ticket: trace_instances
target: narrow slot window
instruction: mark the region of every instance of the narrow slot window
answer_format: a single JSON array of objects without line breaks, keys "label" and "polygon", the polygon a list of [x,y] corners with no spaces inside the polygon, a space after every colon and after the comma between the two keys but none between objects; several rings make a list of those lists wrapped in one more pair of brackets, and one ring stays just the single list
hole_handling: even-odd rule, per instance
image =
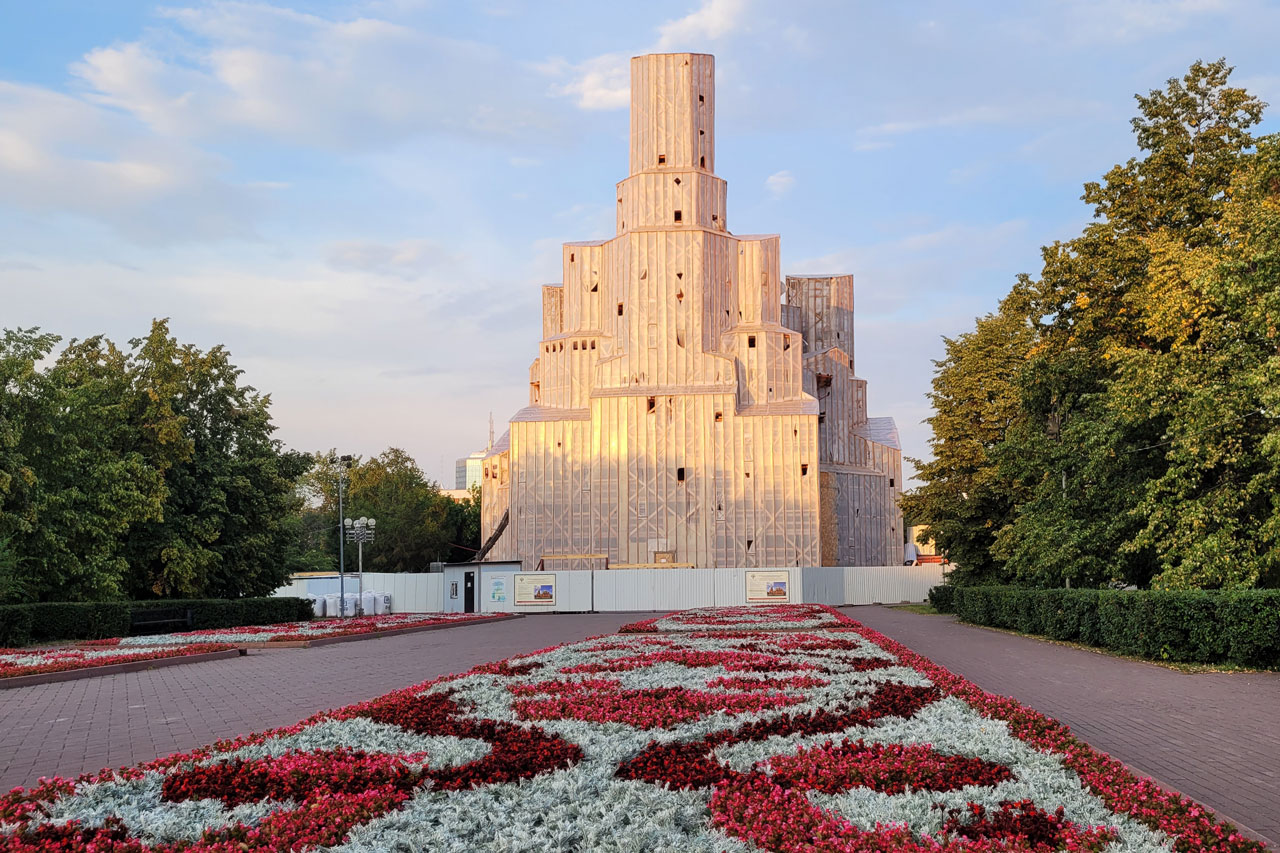
[{"label": "narrow slot window", "polygon": [[808,463],[802,463],[800,467],[801,469],[801,476],[807,476],[808,470]]},{"label": "narrow slot window", "polygon": [[685,338],[683,329],[676,329],[676,343],[679,348],[684,348],[685,344]]},{"label": "narrow slot window", "polygon": [[783,335],[783,351],[789,350],[791,344],[791,340],[790,335]]},{"label": "narrow slot window", "polygon": [[651,396],[647,398],[647,413],[653,413],[656,409],[656,397]]},{"label": "narrow slot window", "polygon": [[756,337],[753,335],[749,335],[747,339],[747,344],[748,348],[756,348]]},{"label": "narrow slot window", "polygon": [[682,222],[682,210],[674,210],[674,222],[678,223]]},{"label": "narrow slot window", "polygon": [[663,166],[666,162],[665,154],[658,154],[658,164]]},{"label": "narrow slot window", "polygon": [[704,95],[700,94],[698,96],[698,100],[699,104],[703,104],[705,101]]},{"label": "narrow slot window", "polygon": [[723,413],[719,411],[715,412],[714,421],[716,423],[721,423],[723,420]]},{"label": "narrow slot window", "polygon": [[590,349],[595,351],[596,347],[596,341],[592,340],[590,344]]},{"label": "narrow slot window", "polygon": [[705,168],[705,160],[706,160],[705,156],[701,156],[700,159],[700,168],[706,169]]},{"label": "narrow slot window", "polygon": [[621,302],[617,304],[617,316],[623,316],[624,310],[624,306]]},{"label": "narrow slot window", "polygon": [[571,252],[569,260],[571,264],[575,261],[575,254]]},{"label": "narrow slot window", "polygon": [[598,283],[593,283],[590,289],[590,293],[594,293],[598,292]]},{"label": "narrow slot window", "polygon": [[676,477],[678,482],[685,482],[685,467],[678,467],[676,470]]},{"label": "narrow slot window", "polygon": [[895,479],[890,477],[889,481],[889,485],[892,489],[895,485]]}]

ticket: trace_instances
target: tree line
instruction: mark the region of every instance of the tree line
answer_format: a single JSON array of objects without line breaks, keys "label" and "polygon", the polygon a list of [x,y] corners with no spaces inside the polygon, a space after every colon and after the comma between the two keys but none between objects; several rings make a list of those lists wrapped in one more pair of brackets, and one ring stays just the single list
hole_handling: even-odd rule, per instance
[{"label": "tree line", "polygon": [[906,516],[929,527],[933,540],[959,567],[953,578],[960,583],[1010,582],[1043,587],[1121,585],[1212,589],[1280,586],[1280,134],[1254,138],[1266,104],[1229,82],[1231,68],[1223,61],[1194,63],[1185,76],[1141,97],[1132,124],[1141,154],[1084,186],[1083,201],[1093,206],[1094,219],[1078,236],[1043,247],[1040,274],[1020,276],[995,310],[946,344],[932,383],[932,461],[916,461],[923,484],[903,500]]},{"label": "tree line", "polygon": [[[329,456],[287,449],[275,438],[269,396],[244,383],[227,350],[219,345],[205,351],[170,336],[167,321],[157,320],[148,334],[121,348],[102,336],[70,341],[59,350],[60,337],[32,328],[0,331],[0,602],[178,598],[232,598],[271,594],[295,572],[336,569],[338,525]],[[459,560],[479,545],[479,494],[459,504],[440,491],[404,452],[394,448],[351,467],[348,497],[351,513],[378,517],[378,540],[367,553],[366,567],[390,571],[424,571],[431,560]]]}]

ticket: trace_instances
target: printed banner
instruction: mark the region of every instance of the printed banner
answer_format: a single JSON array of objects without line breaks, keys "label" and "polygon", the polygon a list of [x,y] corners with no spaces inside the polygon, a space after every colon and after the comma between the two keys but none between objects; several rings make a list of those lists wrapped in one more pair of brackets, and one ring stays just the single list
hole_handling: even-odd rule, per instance
[{"label": "printed banner", "polygon": [[515,605],[555,605],[556,577],[555,573],[540,573],[518,574],[514,575]]},{"label": "printed banner", "polygon": [[505,602],[507,597],[507,589],[506,578],[497,577],[490,579],[490,600],[493,602]]},{"label": "printed banner", "polygon": [[789,603],[789,571],[745,571],[746,599],[747,603]]}]

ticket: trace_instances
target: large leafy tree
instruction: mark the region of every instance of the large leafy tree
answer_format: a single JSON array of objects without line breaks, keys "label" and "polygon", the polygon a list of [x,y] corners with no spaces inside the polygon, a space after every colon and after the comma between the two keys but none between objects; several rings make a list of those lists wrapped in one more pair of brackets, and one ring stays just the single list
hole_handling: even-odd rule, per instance
[{"label": "large leafy tree", "polygon": [[148,463],[131,420],[129,364],[126,356],[102,337],[69,344],[48,369],[38,365],[50,355],[59,338],[30,331],[6,331],[0,341],[0,390],[4,391],[0,414],[0,538],[7,556],[0,566],[0,590],[8,599],[83,600],[117,597],[128,588],[129,565],[121,544],[134,525],[160,517],[165,494],[163,475]]},{"label": "large leafy tree", "polygon": [[[1016,505],[1004,515],[998,502],[975,521],[985,530],[998,527],[988,551],[991,564],[1027,583],[1096,585],[1106,581],[1146,584],[1157,574],[1171,580],[1189,552],[1175,548],[1173,534],[1189,493],[1172,488],[1167,475],[1180,465],[1174,452],[1163,452],[1163,436],[1181,434],[1192,421],[1202,427],[1207,420],[1163,403],[1174,377],[1166,357],[1180,334],[1172,327],[1191,324],[1206,310],[1197,285],[1179,286],[1200,280],[1228,245],[1248,239],[1244,232],[1230,233],[1231,183],[1253,158],[1251,128],[1261,118],[1263,103],[1227,83],[1231,69],[1222,61],[1194,64],[1184,77],[1137,99],[1141,114],[1132,122],[1142,155],[1110,170],[1100,182],[1087,183],[1083,199],[1094,206],[1096,220],[1078,237],[1046,247],[1041,276],[1018,282],[1032,333],[1025,359],[1012,381],[1018,390],[1017,412],[1004,436],[986,451]],[[925,467],[923,495],[935,487],[938,472]],[[937,459],[953,439],[944,433],[934,439]],[[1203,365],[1187,371],[1184,382],[1201,384]],[[1241,535],[1239,529],[1224,534],[1226,541]],[[1204,573],[1197,582],[1219,584]]]},{"label": "large leafy tree", "polygon": [[[161,518],[136,525],[129,536],[128,549],[134,595],[235,597],[267,594],[282,585],[303,560],[296,524],[291,522],[302,504],[295,483],[311,464],[307,455],[284,450],[272,436],[275,429],[270,417],[270,397],[241,382],[242,372],[231,363],[228,351],[219,346],[205,352],[170,337],[166,321],[157,321],[147,338],[134,340],[137,405],[142,429],[158,459],[163,459],[167,492]],[[176,418],[181,428],[170,432],[155,427],[156,412]]]},{"label": "large leafy tree", "polygon": [[903,497],[904,516],[927,521],[931,541],[957,564],[958,583],[1001,580],[1003,571],[990,552],[997,532],[1009,521],[1015,504],[1015,495],[991,454],[1022,415],[1016,377],[1026,360],[1034,331],[1027,320],[1025,292],[1017,287],[1002,303],[998,312],[978,319],[974,330],[945,341],[946,357],[934,363],[937,369],[930,398],[936,412],[928,421],[933,431],[931,461],[913,460],[925,485]]}]

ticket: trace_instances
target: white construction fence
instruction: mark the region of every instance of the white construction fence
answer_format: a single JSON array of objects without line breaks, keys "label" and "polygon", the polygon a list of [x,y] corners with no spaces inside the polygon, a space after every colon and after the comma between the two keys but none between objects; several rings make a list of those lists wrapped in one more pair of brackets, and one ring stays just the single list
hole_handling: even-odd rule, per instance
[{"label": "white construction fence", "polygon": [[[916,566],[750,568],[701,569],[683,568],[521,572],[511,564],[453,565],[436,573],[364,573],[363,589],[391,594],[391,612],[557,612],[668,611],[698,607],[780,603],[818,603],[832,605],[890,604],[925,601],[929,589],[943,581],[943,568],[939,563]],[[339,578],[335,575],[299,578],[276,592],[277,596],[332,595],[338,593]],[[344,592],[356,592],[357,576],[345,575]]]}]

